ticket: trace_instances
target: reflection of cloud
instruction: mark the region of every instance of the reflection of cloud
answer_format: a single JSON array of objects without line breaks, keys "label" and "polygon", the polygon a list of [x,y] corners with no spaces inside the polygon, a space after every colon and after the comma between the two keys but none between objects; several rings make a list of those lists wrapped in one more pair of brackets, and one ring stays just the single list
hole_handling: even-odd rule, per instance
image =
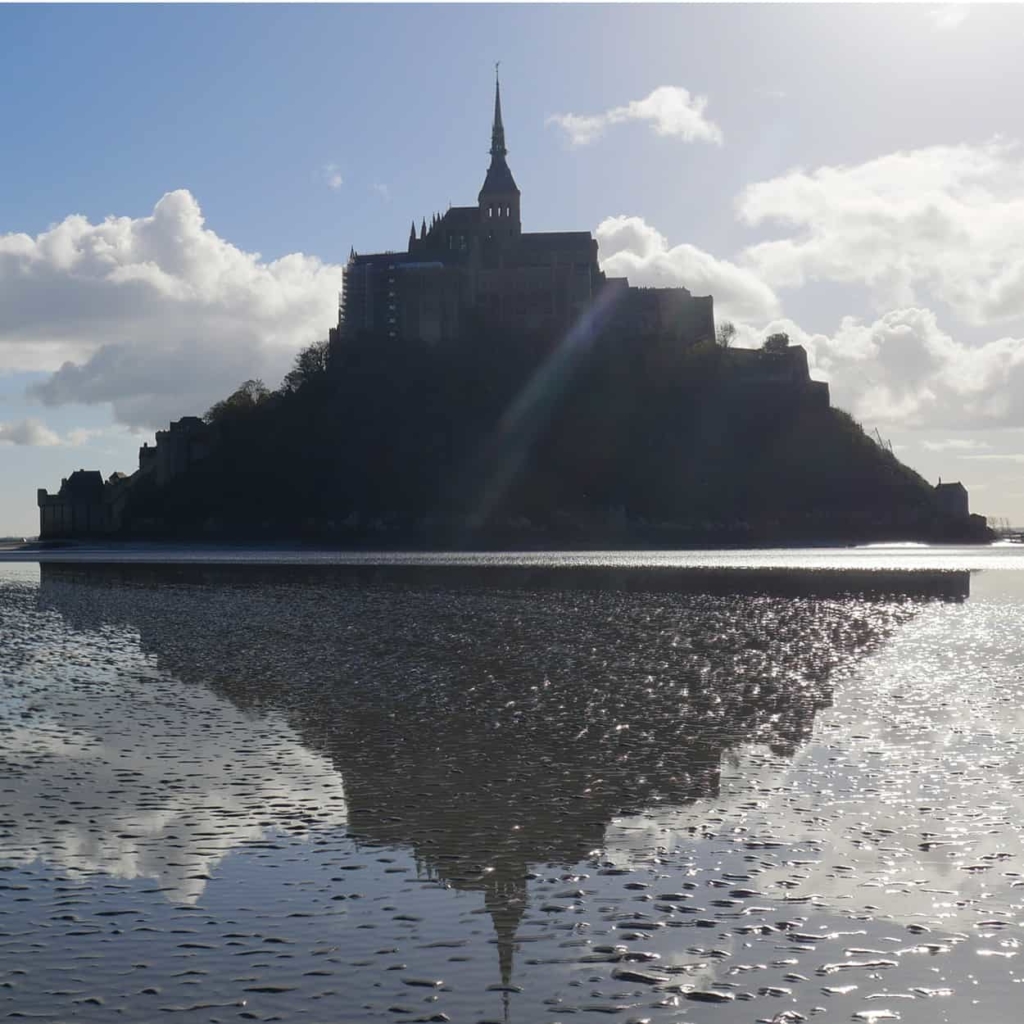
[{"label": "reflection of cloud", "polygon": [[4,795],[5,839],[0,859],[26,865],[41,857],[70,871],[102,871],[120,878],[154,877],[172,901],[191,904],[198,900],[213,869],[233,850],[278,831],[344,824],[346,813],[341,780],[326,760],[307,749],[277,715],[252,717],[204,688],[189,687],[154,667],[154,661],[139,651],[137,636],[125,629],[108,627],[71,633],[57,615],[33,611],[13,625],[13,635],[43,638],[7,679],[0,700],[0,777],[17,779]]}]

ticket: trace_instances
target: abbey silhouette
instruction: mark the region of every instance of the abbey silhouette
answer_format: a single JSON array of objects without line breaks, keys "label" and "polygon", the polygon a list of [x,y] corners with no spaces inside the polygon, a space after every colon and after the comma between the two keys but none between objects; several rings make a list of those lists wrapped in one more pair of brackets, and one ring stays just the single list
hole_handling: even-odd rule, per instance
[{"label": "abbey silhouette", "polygon": [[351,255],[345,271],[338,329],[332,333],[332,341],[367,334],[435,343],[471,336],[485,338],[497,332],[523,338],[534,334],[554,339],[563,336],[602,294],[613,319],[627,325],[633,337],[655,334],[667,341],[697,343],[715,338],[712,296],[695,297],[685,288],[632,288],[625,278],[608,278],[599,267],[597,242],[589,231],[522,232],[521,194],[508,163],[501,106],[500,83],[496,80],[489,166],[475,205],[453,207],[411,226],[407,251]]}]

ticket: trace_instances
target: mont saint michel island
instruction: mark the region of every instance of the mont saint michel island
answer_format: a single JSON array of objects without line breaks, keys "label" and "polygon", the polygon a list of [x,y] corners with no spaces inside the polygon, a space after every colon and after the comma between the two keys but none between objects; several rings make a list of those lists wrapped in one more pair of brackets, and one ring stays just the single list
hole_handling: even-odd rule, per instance
[{"label": "mont saint michel island", "polygon": [[68,475],[54,493],[38,490],[40,539],[302,540],[356,547],[640,548],[890,541],[989,541],[985,517],[970,514],[967,490],[958,481],[931,486],[830,401],[829,384],[811,379],[806,351],[779,331],[755,349],[734,347],[732,323],[715,321],[714,297],[679,287],[637,287],[600,269],[597,241],[590,231],[531,232],[523,230],[523,198],[509,163],[496,68],[488,165],[475,205],[453,206],[412,222],[405,250],[349,255],[336,327],[300,354],[278,390],[251,379],[200,416],[182,416],[140,449],[137,469],[107,477],[87,468]]}]

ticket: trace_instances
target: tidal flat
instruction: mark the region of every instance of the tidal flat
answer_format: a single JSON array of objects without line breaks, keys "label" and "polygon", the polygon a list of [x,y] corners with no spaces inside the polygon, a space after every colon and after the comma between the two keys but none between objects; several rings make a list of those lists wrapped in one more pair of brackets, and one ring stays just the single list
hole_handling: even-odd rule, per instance
[{"label": "tidal flat", "polygon": [[1006,549],[864,549],[854,552],[422,558],[415,564],[324,556],[203,558],[0,562],[0,1017],[61,1021],[588,1021],[657,1022],[1016,1021],[1024,921],[1024,557]]}]

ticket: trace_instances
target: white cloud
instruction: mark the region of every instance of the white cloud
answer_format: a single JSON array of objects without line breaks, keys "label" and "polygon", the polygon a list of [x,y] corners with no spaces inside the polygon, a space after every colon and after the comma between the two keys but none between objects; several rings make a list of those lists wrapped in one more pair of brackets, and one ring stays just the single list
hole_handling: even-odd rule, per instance
[{"label": "white cloud", "polygon": [[737,213],[748,225],[773,224],[792,229],[781,237],[752,246],[743,253],[743,262],[774,287],[797,287],[814,279],[867,285],[879,310],[919,303],[921,295],[944,302],[969,322],[984,324],[1024,316],[1024,164],[1017,145],[998,140],[982,145],[939,146],[890,154],[853,166],[822,167],[810,172],[799,169],[747,187],[737,199]]},{"label": "white cloud", "polygon": [[38,420],[33,418],[29,418],[13,423],[0,423],[0,444],[9,444],[21,446],[42,447],[56,446],[61,443],[60,437]]},{"label": "white cloud", "polygon": [[972,439],[951,438],[937,441],[924,441],[923,446],[926,450],[934,452],[973,452],[985,450],[992,446],[988,443]]},{"label": "white cloud", "polygon": [[774,292],[751,271],[715,257],[687,243],[670,247],[666,238],[641,217],[618,216],[606,218],[594,231],[599,244],[601,268],[611,276],[626,276],[632,285],[672,287],[683,286],[696,295],[713,294],[717,320],[730,319],[763,321],[779,314],[779,304]]},{"label": "white cloud", "polygon": [[999,461],[1017,463],[1024,463],[1024,453],[988,453],[986,454],[974,454],[962,456],[964,458],[979,461]]},{"label": "white cloud", "polygon": [[642,121],[650,123],[656,134],[680,138],[687,142],[702,141],[718,144],[723,143],[723,134],[718,126],[703,116],[708,101],[706,96],[692,96],[684,87],[662,86],[655,89],[646,97],[595,115],[560,114],[548,117],[546,123],[558,125],[567,133],[572,145],[585,145],[600,137],[609,126],[629,121]]},{"label": "white cloud", "polygon": [[330,189],[335,190],[340,189],[344,182],[343,176],[341,174],[337,165],[333,163],[327,163],[322,169],[323,177],[325,182]]},{"label": "white cloud", "polygon": [[931,8],[927,13],[934,29],[941,31],[947,31],[958,28],[966,20],[970,13],[970,8],[968,4],[952,4],[944,4]]},{"label": "white cloud", "polygon": [[932,310],[912,307],[892,310],[870,324],[845,316],[834,335],[809,334],[790,320],[774,320],[761,332],[745,331],[749,342],[774,331],[786,331],[793,342],[805,346],[814,377],[830,380],[833,402],[871,424],[960,429],[999,428],[1024,425],[1024,338],[1003,337],[978,346],[966,346],[941,329]]},{"label": "white cloud", "polygon": [[136,431],[127,430],[122,426],[116,425],[92,428],[74,428],[68,431],[63,444],[74,447],[81,447],[99,439],[107,439],[128,436]]},{"label": "white cloud", "polygon": [[298,349],[323,336],[335,320],[342,268],[299,253],[270,261],[239,249],[206,227],[198,203],[188,191],[181,190],[164,195],[147,218],[111,217],[96,225],[75,214],[34,238],[24,234],[0,235],[0,373],[25,369],[53,371],[33,392],[46,405],[111,403],[117,420],[130,426],[159,428],[180,415],[201,413],[247,378],[259,376],[274,385],[287,371]]},{"label": "white cloud", "polygon": [[387,202],[391,200],[391,194],[389,186],[383,183],[376,182],[371,184],[370,188],[383,200]]}]

